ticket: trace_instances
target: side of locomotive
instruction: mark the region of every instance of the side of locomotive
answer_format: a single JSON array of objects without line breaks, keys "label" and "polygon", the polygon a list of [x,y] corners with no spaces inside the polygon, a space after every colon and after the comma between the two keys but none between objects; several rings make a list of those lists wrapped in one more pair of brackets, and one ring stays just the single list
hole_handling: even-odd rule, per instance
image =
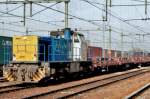
[{"label": "side of locomotive", "polygon": [[91,65],[91,61],[87,61],[87,53],[85,49],[87,48],[87,44],[86,43],[83,35],[72,31],[69,29],[65,29],[64,32],[64,37],[58,37],[60,36],[54,37],[55,36],[48,37],[28,36],[15,36],[13,39],[13,60],[11,64],[5,66],[3,72],[4,70],[4,77],[9,81],[16,81],[33,82],[37,82],[42,80],[46,78],[47,79],[57,79],[62,78],[67,76],[71,76],[71,74],[79,73],[83,71],[85,72],[89,70]]}]

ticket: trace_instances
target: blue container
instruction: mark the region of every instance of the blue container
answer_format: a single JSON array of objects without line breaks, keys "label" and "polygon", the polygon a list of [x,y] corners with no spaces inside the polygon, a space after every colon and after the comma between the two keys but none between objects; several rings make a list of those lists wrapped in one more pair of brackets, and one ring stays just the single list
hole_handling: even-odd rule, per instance
[{"label": "blue container", "polygon": [[69,61],[69,51],[71,50],[70,46],[71,48],[71,40],[67,40],[63,38],[47,37],[40,37],[39,40],[39,54],[38,52],[39,57],[39,61]]},{"label": "blue container", "polygon": [[0,36],[0,65],[8,64],[12,59],[12,37],[8,37]]}]

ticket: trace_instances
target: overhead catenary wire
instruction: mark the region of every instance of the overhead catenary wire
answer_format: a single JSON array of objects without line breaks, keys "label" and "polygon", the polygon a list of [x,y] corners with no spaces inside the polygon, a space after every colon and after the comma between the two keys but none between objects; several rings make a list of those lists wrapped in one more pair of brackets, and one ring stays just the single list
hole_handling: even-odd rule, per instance
[{"label": "overhead catenary wire", "polygon": [[[69,16],[71,16],[77,19],[90,23],[99,27],[100,25],[94,22],[87,19],[81,18],[74,15],[69,14]],[[52,10],[59,12],[63,14],[65,14],[65,12],[54,9],[53,8],[42,5],[43,4],[33,3],[39,5]],[[26,17],[26,19],[33,20],[33,21],[37,21],[45,23],[47,23],[58,26],[58,25],[52,23],[41,21],[42,20],[33,19]],[[17,17],[23,17],[18,15],[13,14],[0,11],[0,13],[11,15]]]},{"label": "overhead catenary wire", "polygon": [[[33,19],[33,18],[26,17],[26,19],[28,19],[34,21],[40,22],[53,25],[61,27],[60,25],[55,24],[48,22],[37,19]],[[1,11],[0,12],[1,13],[9,15],[20,18],[24,17],[22,16],[16,15],[14,14]]]},{"label": "overhead catenary wire", "polygon": [[[43,29],[38,29],[31,27],[27,29],[32,29],[28,32],[38,32],[38,31],[43,32],[49,32],[51,30],[45,30],[47,29],[41,30]],[[25,26],[19,25],[18,25],[6,22],[0,22],[0,24],[5,24],[17,27],[23,28]],[[19,22],[19,21],[18,20],[18,22]],[[32,30],[33,31],[31,31],[31,30]]]},{"label": "overhead catenary wire", "polygon": [[[33,14],[32,13],[32,17],[38,14],[39,14],[44,11],[48,9],[46,8],[45,8],[41,10],[36,12]],[[52,7],[60,3],[61,2],[58,2],[54,4],[49,6],[50,7]]]},{"label": "overhead catenary wire", "polygon": [[[127,22],[123,19],[114,15],[108,11],[106,12],[115,18],[127,24],[135,29],[145,33],[148,33],[144,31],[145,30],[139,29],[139,25],[138,27]],[[106,10],[99,7],[91,3],[90,1],[86,0],[82,0],[80,1],[84,1],[93,6],[103,11],[107,11]],[[133,39],[132,37],[131,39]],[[137,40],[137,39],[136,38],[136,40]]]},{"label": "overhead catenary wire", "polygon": [[[49,23],[47,22],[46,22],[34,19],[29,19],[31,20],[37,21],[45,23]],[[11,15],[13,14],[5,13],[3,14],[7,14]],[[47,7],[45,8],[49,8],[51,7]],[[16,17],[20,17],[22,16],[18,16]],[[30,18],[26,18],[28,19]],[[89,21],[88,20],[88,22],[89,22]]]},{"label": "overhead catenary wire", "polygon": [[[22,7],[24,5],[19,5],[21,6],[15,7],[15,8],[8,11],[5,13],[9,13],[18,9]],[[4,13],[2,14],[0,14],[0,16],[2,16],[6,14]]]},{"label": "overhead catenary wire", "polygon": [[[44,21],[43,23],[47,23],[45,24],[50,23],[45,21]],[[41,22],[43,21],[37,19],[35,19]],[[90,19],[89,22],[91,22]],[[49,8],[44,8],[47,9]]]},{"label": "overhead catenary wire", "polygon": [[[141,31],[142,32],[146,33],[146,32],[142,30],[131,24],[127,22],[121,18],[117,16],[116,16],[111,13],[107,11],[107,13],[114,17],[115,18],[123,22],[136,29],[137,30]],[[86,0],[80,0],[86,2],[91,5],[101,10],[106,12],[106,10],[99,7],[91,3],[90,1]]]},{"label": "overhead catenary wire", "polygon": [[[145,6],[145,4],[114,4],[110,6],[113,7],[130,7],[141,6]],[[93,0],[91,3],[103,6],[104,4],[105,6],[105,4],[97,2],[93,2]],[[150,4],[148,3],[147,5],[149,6]]]},{"label": "overhead catenary wire", "polygon": [[[59,12],[63,14],[67,14],[65,12],[61,11],[51,8],[48,7],[41,4],[33,3],[47,8],[48,8],[57,12]],[[90,21],[76,16],[69,14],[68,15],[70,16],[78,19],[81,20],[92,23],[92,24],[94,23]],[[101,25],[95,24],[93,24],[99,27]],[[117,39],[116,38],[116,40],[117,40]]]},{"label": "overhead catenary wire", "polygon": [[[92,24],[96,26],[100,27],[100,25],[94,22],[84,18],[73,15],[72,14],[68,14],[68,16],[70,16],[79,20]],[[38,3],[34,3],[34,4],[47,8],[52,10],[56,12],[62,13],[63,14],[67,14],[65,12],[58,10],[55,9],[44,5]]]},{"label": "overhead catenary wire", "polygon": [[[6,12],[2,12],[2,10],[0,13],[2,13],[1,16],[6,14],[9,15],[16,17],[20,17],[20,18],[24,16],[14,15],[16,14],[11,14],[10,12],[14,11],[23,6],[22,4],[21,6],[19,6]],[[49,24],[56,26],[62,27],[64,27],[50,22],[49,21],[47,22],[36,19],[26,18],[25,19],[33,20],[31,21],[36,21]],[[33,16],[45,10],[47,9],[43,9],[43,10],[37,12],[33,14]],[[61,2],[58,2],[50,6],[51,7],[55,6],[57,4]]]},{"label": "overhead catenary wire", "polygon": [[[91,22],[90,23],[92,22],[93,25],[93,22],[92,21],[81,18],[74,16],[76,18],[83,20],[87,22]],[[45,9],[51,9],[56,11],[56,10],[51,8],[52,7],[43,6],[45,5],[38,4],[38,5],[46,7]],[[29,19],[31,20],[37,21],[45,23],[49,23],[50,22],[46,22],[34,19]],[[60,12],[64,14],[65,14],[65,12],[61,12],[62,11],[57,10],[57,13],[59,11]],[[14,16],[13,14],[9,14],[9,15],[13,15]],[[3,14],[7,14],[9,13],[5,13]],[[30,18],[26,18],[28,19]],[[55,25],[54,23],[53,25]],[[54,5],[55,5],[55,4],[54,3]],[[41,9],[41,11],[42,11],[42,10]],[[33,15],[34,15],[34,14],[33,13]],[[17,17],[18,17],[18,16],[17,15]],[[20,17],[20,16],[19,15],[19,17]],[[51,24],[52,24],[52,23],[51,22]],[[97,24],[96,23],[96,25],[97,25]],[[98,26],[99,26],[99,25],[98,24]]]},{"label": "overhead catenary wire", "polygon": [[22,33],[26,33],[24,32],[12,29],[4,28],[0,28],[0,30],[4,30],[13,32]]},{"label": "overhead catenary wire", "polygon": [[[120,32],[115,31],[117,30],[112,29],[110,30],[116,33],[120,34]],[[130,37],[129,37],[127,38],[134,39]],[[110,13],[109,11],[110,15],[112,14]],[[108,27],[110,27],[109,25]]]},{"label": "overhead catenary wire", "polygon": [[[120,35],[120,32],[118,32],[113,29],[110,29],[116,33],[119,33]],[[113,26],[110,27],[112,27],[117,29],[119,29]],[[131,37],[128,38],[133,39]],[[108,26],[109,28],[110,26],[110,25]],[[82,1],[83,0],[81,0],[81,1]]]}]

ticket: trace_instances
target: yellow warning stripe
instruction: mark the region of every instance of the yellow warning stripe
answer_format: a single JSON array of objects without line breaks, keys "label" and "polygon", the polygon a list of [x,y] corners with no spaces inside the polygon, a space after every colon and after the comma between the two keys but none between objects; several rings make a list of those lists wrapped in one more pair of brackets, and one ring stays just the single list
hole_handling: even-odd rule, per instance
[{"label": "yellow warning stripe", "polygon": [[5,78],[9,81],[14,81],[14,80],[13,76],[11,72],[9,73],[5,72],[4,77],[5,75]]},{"label": "yellow warning stripe", "polygon": [[42,76],[43,78],[45,76],[45,72],[40,69],[38,70],[39,72]]},{"label": "yellow warning stripe", "polygon": [[36,81],[38,81],[38,76],[37,78],[36,72],[33,76],[33,80]]},{"label": "yellow warning stripe", "polygon": [[38,81],[45,77],[44,73],[45,75],[44,71],[41,70],[41,69],[37,69],[39,70],[33,75],[33,79],[34,81]]},{"label": "yellow warning stripe", "polygon": [[40,76],[37,72],[36,75],[38,78],[37,80],[39,81],[40,80]]},{"label": "yellow warning stripe", "polygon": [[4,75],[5,78],[7,78],[12,74],[9,72],[10,73],[6,72],[5,72]]},{"label": "yellow warning stripe", "polygon": [[39,69],[37,73],[37,75],[39,78],[40,81],[44,76],[43,72]]}]

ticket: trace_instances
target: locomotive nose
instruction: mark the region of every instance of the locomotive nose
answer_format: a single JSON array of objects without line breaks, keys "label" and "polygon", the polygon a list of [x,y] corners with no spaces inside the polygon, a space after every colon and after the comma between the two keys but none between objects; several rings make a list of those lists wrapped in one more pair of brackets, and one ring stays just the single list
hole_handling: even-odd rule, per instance
[{"label": "locomotive nose", "polygon": [[11,81],[16,81],[31,82],[37,82],[44,78],[45,76],[45,68],[41,68],[37,66],[31,66],[33,65],[29,66],[31,65],[25,66],[27,65],[22,65],[18,66],[21,68],[18,68],[14,67],[14,64],[12,68],[12,66],[8,66],[4,68],[4,72],[3,75],[6,80]]}]

